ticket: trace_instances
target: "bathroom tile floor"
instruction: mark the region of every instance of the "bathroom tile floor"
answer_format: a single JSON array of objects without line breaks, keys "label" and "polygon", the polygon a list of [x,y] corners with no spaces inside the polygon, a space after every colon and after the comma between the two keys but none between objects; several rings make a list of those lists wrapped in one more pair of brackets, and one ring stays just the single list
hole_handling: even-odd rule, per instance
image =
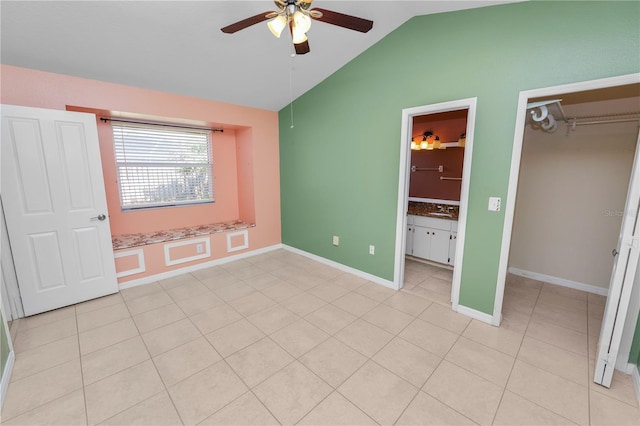
[{"label": "bathroom tile floor", "polygon": [[638,403],[630,376],[616,373],[611,390],[592,384],[595,349],[606,298],[511,276],[505,292],[504,323],[497,328],[450,311],[451,271],[407,260],[405,288],[399,293],[292,253],[280,250],[123,291],[117,294],[20,320],[11,325],[17,359],[2,413],[2,424],[107,424],[116,425],[233,424],[237,425],[300,424],[312,425],[417,424],[607,424],[640,424]]}]

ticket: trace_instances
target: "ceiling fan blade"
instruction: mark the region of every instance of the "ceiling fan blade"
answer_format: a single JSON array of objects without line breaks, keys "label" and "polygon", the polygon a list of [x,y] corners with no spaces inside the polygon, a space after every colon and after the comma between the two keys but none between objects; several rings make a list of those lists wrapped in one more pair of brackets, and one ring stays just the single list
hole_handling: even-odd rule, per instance
[{"label": "ceiling fan blade", "polygon": [[365,33],[372,29],[373,21],[329,10],[318,8],[316,8],[311,11],[317,11],[322,13],[322,17],[314,17],[314,19],[323,22],[349,29]]},{"label": "ceiling fan blade", "polygon": [[297,55],[300,55],[305,54],[310,52],[310,49],[309,45],[308,40],[298,44],[294,44],[295,50]]},{"label": "ceiling fan blade", "polygon": [[277,12],[268,11],[257,15],[250,17],[229,25],[225,27],[221,28],[221,31],[228,34],[232,34],[239,31],[256,24],[267,20],[277,15]]}]

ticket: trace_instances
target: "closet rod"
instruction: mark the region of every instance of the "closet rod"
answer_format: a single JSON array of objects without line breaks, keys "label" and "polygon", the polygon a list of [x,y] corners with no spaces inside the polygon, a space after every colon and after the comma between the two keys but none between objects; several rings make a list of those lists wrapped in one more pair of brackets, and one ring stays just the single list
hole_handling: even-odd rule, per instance
[{"label": "closet rod", "polygon": [[168,127],[189,129],[198,130],[207,130],[213,132],[218,132],[223,133],[224,131],[223,129],[219,129],[206,127],[190,126],[177,124],[163,123],[156,122],[150,121],[142,121],[126,119],[113,118],[105,117],[101,117],[100,120],[104,122],[110,121],[115,122],[132,123],[137,124],[141,124],[161,126]]},{"label": "closet rod", "polygon": [[599,124],[603,124],[623,122],[640,121],[640,117],[635,118],[617,119],[607,119],[587,121],[582,122],[571,119],[569,119],[570,122],[566,125],[573,126],[584,125]]}]

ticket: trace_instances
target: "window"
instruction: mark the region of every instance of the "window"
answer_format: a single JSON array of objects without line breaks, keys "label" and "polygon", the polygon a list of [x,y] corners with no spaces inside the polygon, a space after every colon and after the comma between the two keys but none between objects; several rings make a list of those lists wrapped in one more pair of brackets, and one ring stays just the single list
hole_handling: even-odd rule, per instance
[{"label": "window", "polygon": [[122,210],[214,202],[211,144],[211,130],[188,129],[161,125],[122,123],[113,121],[112,125],[121,204]]}]

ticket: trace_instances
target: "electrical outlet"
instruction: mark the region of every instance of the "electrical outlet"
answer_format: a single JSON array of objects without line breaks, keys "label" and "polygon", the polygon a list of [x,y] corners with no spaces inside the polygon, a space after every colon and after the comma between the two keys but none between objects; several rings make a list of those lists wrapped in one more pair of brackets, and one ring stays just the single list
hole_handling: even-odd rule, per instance
[{"label": "electrical outlet", "polygon": [[197,243],[196,248],[197,253],[202,253],[203,251],[203,246],[202,244],[198,244]]},{"label": "electrical outlet", "polygon": [[333,236],[333,245],[335,246],[339,246],[339,236]]},{"label": "electrical outlet", "polygon": [[370,245],[369,248],[369,254],[371,255],[375,255],[375,247],[374,245]]}]

